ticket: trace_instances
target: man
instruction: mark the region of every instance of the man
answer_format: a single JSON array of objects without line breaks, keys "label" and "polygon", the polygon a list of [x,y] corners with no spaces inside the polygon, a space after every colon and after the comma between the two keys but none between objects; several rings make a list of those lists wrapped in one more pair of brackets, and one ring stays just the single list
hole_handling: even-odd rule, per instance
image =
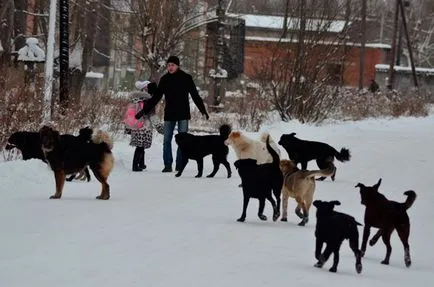
[{"label": "man", "polygon": [[[167,61],[167,73],[161,77],[157,91],[142,110],[137,113],[136,118],[140,118],[145,114],[149,113],[161,99],[164,94],[165,98],[164,121],[163,162],[164,160],[164,168],[161,172],[172,172],[172,165],[173,161],[172,152],[172,140],[175,127],[177,124],[178,132],[188,132],[188,123],[191,118],[189,100],[189,93],[193,101],[201,113],[209,120],[209,117],[202,99],[201,99],[191,75],[185,72],[179,68],[180,62],[178,56],[170,56]],[[176,158],[176,163],[175,170],[179,170],[182,165],[182,157],[180,149],[178,147]]]}]

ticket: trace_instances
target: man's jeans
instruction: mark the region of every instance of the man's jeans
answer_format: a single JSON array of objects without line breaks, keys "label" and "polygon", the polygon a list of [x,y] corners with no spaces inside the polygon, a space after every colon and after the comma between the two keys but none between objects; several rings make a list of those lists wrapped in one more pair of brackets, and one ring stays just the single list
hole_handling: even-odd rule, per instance
[{"label": "man's jeans", "polygon": [[[182,120],[178,121],[164,121],[164,130],[163,153],[163,159],[165,167],[171,167],[173,162],[172,151],[172,141],[175,125],[178,124],[178,133],[183,132],[188,132],[188,120]],[[180,149],[178,147],[176,158],[176,168],[180,168],[182,161],[182,157]]]}]

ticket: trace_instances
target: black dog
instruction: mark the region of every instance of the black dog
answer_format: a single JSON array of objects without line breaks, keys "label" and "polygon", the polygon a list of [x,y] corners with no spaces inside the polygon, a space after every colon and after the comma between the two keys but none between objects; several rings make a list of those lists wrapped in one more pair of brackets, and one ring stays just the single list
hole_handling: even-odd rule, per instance
[{"label": "black dog", "polygon": [[[315,257],[318,261],[315,265],[315,267],[321,268],[333,252],[334,258],[332,267],[328,270],[331,272],[336,272],[339,261],[339,251],[342,243],[345,239],[349,239],[349,244],[356,257],[356,264],[355,266],[357,273],[361,273],[362,269],[361,257],[361,252],[358,247],[359,245],[359,235],[357,226],[361,224],[356,221],[352,216],[342,213],[333,210],[335,205],[340,205],[340,201],[332,201],[328,202],[319,200],[315,200],[313,204],[317,209],[316,215],[317,219],[315,232],[316,240]],[[323,244],[326,243],[326,247],[323,253],[321,255]]]},{"label": "black dog", "polygon": [[219,169],[220,164],[223,164],[227,170],[227,177],[230,178],[232,173],[229,162],[227,160],[227,156],[229,152],[229,148],[224,143],[231,131],[230,125],[224,124],[219,127],[220,135],[195,135],[188,133],[179,133],[175,135],[175,140],[181,151],[182,164],[175,177],[180,177],[187,164],[189,159],[196,160],[198,169],[197,178],[202,176],[203,172],[203,158],[208,155],[212,154],[213,170],[207,177],[214,177]]},{"label": "black dog", "polygon": [[[340,152],[328,144],[320,142],[303,140],[295,137],[296,133],[289,134],[283,134],[278,143],[280,145],[286,150],[290,159],[296,164],[301,163],[301,169],[306,171],[308,162],[315,159],[317,164],[320,169],[325,169],[331,166],[335,167],[333,162],[335,157],[339,161],[344,162],[350,160],[350,153],[348,149],[342,148]],[[335,179],[336,171],[336,167],[335,171],[331,177],[334,182]],[[317,180],[324,180],[326,177],[321,177]]]},{"label": "black dog", "polygon": [[[5,149],[8,150],[15,148],[19,149],[21,151],[23,160],[35,159],[39,159],[46,163],[47,161],[41,148],[41,144],[39,132],[19,131],[11,134],[6,145]],[[76,137],[87,142],[91,140],[92,130],[88,127],[80,129],[79,136]],[[84,173],[84,175],[89,182],[90,180],[90,174],[87,166],[84,170],[77,174],[74,174],[65,180],[67,181],[71,181],[75,178],[82,177]],[[74,137],[76,136],[70,135],[63,135],[66,137]]]},{"label": "black dog", "polygon": [[[243,208],[241,217],[236,221],[244,222],[246,217],[246,212],[250,198],[256,198],[259,200],[258,216],[261,220],[267,220],[267,217],[263,213],[265,205],[265,198],[273,205],[273,221],[276,221],[280,215],[278,207],[272,196],[272,187],[275,186],[274,181],[279,180],[275,173],[278,172],[281,174],[279,167],[280,158],[276,151],[270,146],[268,136],[266,143],[267,148],[273,158],[273,162],[259,165],[257,165],[257,161],[253,159],[245,159],[237,160],[234,164],[237,169],[242,181],[243,197]],[[280,199],[280,193],[276,197]]]},{"label": "black dog", "polygon": [[38,132],[19,131],[11,134],[7,142],[5,149],[8,150],[15,148],[19,149],[21,151],[23,160],[35,159],[39,159],[46,162],[46,160],[41,148],[40,136]]},{"label": "black dog", "polygon": [[381,183],[381,177],[377,183],[370,187],[360,183],[355,186],[360,188],[361,204],[366,205],[365,214],[365,225],[363,233],[363,238],[361,248],[362,256],[365,254],[367,242],[370,234],[370,228],[373,227],[379,228],[378,232],[373,237],[369,242],[370,246],[374,246],[381,236],[387,249],[385,259],[380,263],[388,265],[392,249],[390,242],[391,233],[396,229],[404,247],[404,260],[407,267],[411,266],[410,248],[409,245],[408,240],[410,233],[410,220],[407,211],[413,204],[416,198],[416,194],[413,190],[409,190],[403,193],[407,196],[406,201],[401,203],[389,200],[382,194],[377,191]]},{"label": "black dog", "polygon": [[106,133],[100,131],[89,141],[84,141],[76,137],[68,135],[60,135],[59,132],[48,126],[45,126],[40,129],[41,147],[48,162],[50,167],[54,172],[56,184],[56,193],[49,198],[54,199],[61,198],[66,175],[79,172],[87,166],[91,169],[97,179],[102,185],[102,190],[100,195],[95,198],[99,199],[108,200],[110,197],[110,188],[107,182],[108,177],[113,167],[114,161],[111,150],[112,146],[112,141]]}]

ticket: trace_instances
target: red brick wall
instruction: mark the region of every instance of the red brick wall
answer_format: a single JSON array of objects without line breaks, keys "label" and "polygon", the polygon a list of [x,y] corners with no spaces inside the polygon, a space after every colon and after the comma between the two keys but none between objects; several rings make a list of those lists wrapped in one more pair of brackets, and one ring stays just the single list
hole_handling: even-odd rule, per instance
[{"label": "red brick wall", "polygon": [[[246,41],[245,44],[245,57],[244,72],[247,77],[254,78],[261,69],[262,64],[263,66],[273,58],[273,51],[276,51],[276,43],[272,42]],[[359,59],[360,51],[359,47],[346,46],[346,52],[347,56],[343,74],[343,85],[358,86],[359,74],[360,61]],[[364,85],[368,86],[372,78],[375,78],[375,64],[384,63],[386,55],[385,51],[379,48],[366,48],[364,79]],[[311,52],[312,63],[315,63],[315,58],[324,57],[327,52],[330,48],[330,46],[322,46],[320,45]],[[337,61],[344,52],[342,46],[336,48],[340,50],[329,60],[333,62],[333,58]]]}]

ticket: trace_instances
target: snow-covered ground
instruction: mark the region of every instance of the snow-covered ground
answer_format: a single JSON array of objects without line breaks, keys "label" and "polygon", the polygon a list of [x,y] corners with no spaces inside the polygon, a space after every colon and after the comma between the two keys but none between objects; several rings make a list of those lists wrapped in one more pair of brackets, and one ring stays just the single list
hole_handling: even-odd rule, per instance
[{"label": "snow-covered ground", "polygon": [[[380,191],[389,198],[399,201],[405,201],[404,191],[414,189],[419,197],[409,211],[412,227],[410,242],[413,265],[409,268],[404,267],[403,248],[395,232],[392,236],[392,254],[389,267],[379,263],[385,256],[385,248],[380,239],[375,247],[369,247],[363,261],[363,273],[358,275],[354,268],[354,258],[346,241],[341,249],[341,256],[337,274],[327,272],[332,260],[328,261],[323,269],[314,268],[314,245],[315,207],[311,208],[311,219],[305,228],[297,226],[298,220],[292,211],[296,204],[291,200],[288,222],[261,222],[256,215],[258,203],[255,199],[250,202],[246,223],[235,222],[241,213],[242,197],[238,174],[232,164],[234,177],[227,179],[223,166],[215,178],[195,178],[196,162],[190,162],[181,178],[162,173],[162,138],[157,134],[152,148],[146,151],[148,169],[140,173],[130,172],[133,150],[126,139],[115,143],[114,151],[116,166],[109,180],[111,187],[111,200],[99,201],[94,198],[100,191],[100,186],[93,176],[91,183],[75,182],[65,184],[62,200],[48,200],[49,196],[54,193],[54,177],[48,167],[39,160],[0,162],[0,287],[64,287],[201,286],[336,286],[431,286],[434,281],[433,259],[434,211],[433,169],[434,115],[426,118],[410,118],[331,123],[319,127],[294,123],[278,123],[265,127],[277,141],[282,133],[296,132],[300,138],[327,142],[337,148],[348,147],[352,154],[351,162],[338,163],[337,181],[318,182],[315,199],[340,200],[342,204],[336,209],[354,215],[359,222],[363,222],[364,207],[360,203],[359,191],[354,186],[359,182],[372,186],[381,177],[383,181]],[[211,162],[208,157],[205,162],[205,175],[211,170]],[[271,219],[271,208],[267,202],[266,213]],[[234,163],[235,155],[231,149],[230,162]],[[308,168],[316,168],[315,162],[311,162]],[[253,137],[258,137],[258,133],[248,133]],[[282,148],[283,158],[288,156]]]}]

